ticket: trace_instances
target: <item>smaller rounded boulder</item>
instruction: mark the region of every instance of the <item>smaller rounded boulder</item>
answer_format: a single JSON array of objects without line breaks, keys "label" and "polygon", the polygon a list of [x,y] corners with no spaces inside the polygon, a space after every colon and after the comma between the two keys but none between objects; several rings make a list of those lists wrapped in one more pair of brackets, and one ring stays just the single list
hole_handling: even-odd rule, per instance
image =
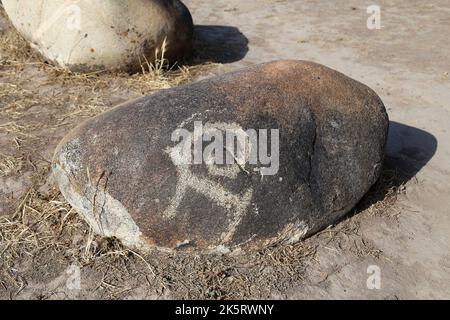
[{"label": "smaller rounded boulder", "polygon": [[182,59],[191,52],[193,43],[193,23],[191,15],[186,6],[180,0],[130,0],[124,1],[106,0],[98,1],[76,0],[69,1],[63,0],[2,0],[3,6],[11,21],[20,34],[49,62],[73,71],[84,72],[106,70],[134,71],[139,70],[143,62],[148,61],[152,63],[157,59],[161,59],[161,51],[165,50],[164,58],[174,63]]}]

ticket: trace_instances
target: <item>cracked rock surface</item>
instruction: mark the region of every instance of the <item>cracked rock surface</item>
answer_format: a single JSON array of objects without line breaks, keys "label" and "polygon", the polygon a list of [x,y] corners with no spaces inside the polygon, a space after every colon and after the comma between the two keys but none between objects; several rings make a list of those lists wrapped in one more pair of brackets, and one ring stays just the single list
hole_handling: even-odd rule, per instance
[{"label": "cracked rock surface", "polygon": [[155,59],[155,50],[166,45],[165,58],[173,62],[181,59],[192,50],[193,32],[193,22],[190,12],[180,0],[143,0],[123,1],[105,0],[99,1],[77,0],[70,1],[62,0],[2,0],[3,5],[12,23],[25,39],[50,62],[75,71],[119,70],[128,71],[140,70],[142,61],[146,59],[152,63]]},{"label": "cracked rock surface", "polygon": [[[302,61],[278,61],[255,66],[176,88],[161,91],[154,94],[119,106],[85,122],[65,137],[56,150],[53,167],[55,178],[64,196],[98,233],[119,238],[129,246],[147,249],[156,247],[169,250],[213,251],[226,252],[240,248],[244,249],[259,248],[278,241],[295,242],[337,221],[353,208],[379,177],[383,161],[388,128],[388,118],[383,103],[374,91],[362,84],[338,72],[318,64]],[[225,133],[229,130],[279,130],[278,171],[264,174],[267,164],[246,162],[239,165],[187,164],[177,161],[177,143],[172,136],[181,128],[193,134],[197,123],[202,123],[203,132]]]}]

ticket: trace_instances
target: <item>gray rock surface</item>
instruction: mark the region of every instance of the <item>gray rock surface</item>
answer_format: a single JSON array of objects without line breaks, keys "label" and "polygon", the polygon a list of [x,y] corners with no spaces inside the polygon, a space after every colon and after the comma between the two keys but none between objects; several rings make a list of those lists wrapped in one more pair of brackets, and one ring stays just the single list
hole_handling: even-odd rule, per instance
[{"label": "gray rock surface", "polygon": [[[99,234],[116,237],[132,247],[226,252],[230,250],[260,248],[276,242],[295,242],[337,221],[353,208],[378,178],[382,166],[388,127],[388,118],[382,101],[370,88],[336,71],[315,63],[300,61],[279,61],[255,66],[188,85],[163,91],[119,106],[82,124],[62,140],[55,153],[53,169],[56,180],[64,196]],[[210,163],[186,164],[179,161],[179,144],[173,138],[174,133],[184,128],[196,138],[194,127],[201,122],[204,132],[242,132],[251,129],[279,130],[279,154],[273,147],[271,165],[259,156],[257,163],[248,162],[250,152],[239,164],[215,165]],[[270,134],[268,150],[276,144],[276,134]],[[279,165],[273,165],[278,157]]]}]

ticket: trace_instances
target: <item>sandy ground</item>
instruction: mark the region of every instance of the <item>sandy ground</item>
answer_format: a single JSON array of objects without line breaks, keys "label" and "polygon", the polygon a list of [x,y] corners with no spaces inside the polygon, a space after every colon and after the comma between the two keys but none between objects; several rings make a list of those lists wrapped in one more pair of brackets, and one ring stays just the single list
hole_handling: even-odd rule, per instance
[{"label": "sandy ground", "polygon": [[[386,166],[382,180],[348,219],[295,246],[272,248],[243,257],[190,257],[155,254],[144,257],[111,241],[93,237],[83,222],[79,221],[54,188],[48,173],[48,162],[59,139],[82,119],[107,109],[118,102],[153,91],[158,88],[142,88],[124,75],[81,80],[34,63],[37,58],[31,57],[19,68],[11,62],[1,65],[1,86],[20,88],[22,92],[2,90],[2,108],[9,108],[0,120],[0,147],[4,168],[8,168],[8,161],[20,161],[21,165],[0,175],[0,216],[6,217],[2,225],[5,231],[20,219],[52,216],[48,228],[62,230],[56,245],[47,245],[44,240],[13,241],[5,236],[8,249],[0,247],[3,263],[0,275],[0,297],[44,299],[61,298],[224,298],[361,299],[450,298],[450,143],[448,139],[450,118],[450,43],[448,39],[450,1],[380,1],[382,24],[381,30],[368,30],[366,7],[374,3],[365,1],[273,0],[237,1],[184,0],[196,20],[201,59],[196,63],[217,62],[192,77],[200,78],[257,63],[280,59],[312,60],[336,69],[372,87],[385,102],[391,121]],[[381,273],[381,288],[372,290],[367,287],[369,266],[378,266]],[[82,289],[76,290],[67,285],[71,277],[70,266],[80,267]],[[21,112],[18,96],[28,95],[36,101]],[[44,207],[61,215],[47,215],[36,207]],[[5,30],[9,24],[2,18],[1,27]],[[39,192],[27,196],[31,186]],[[26,221],[19,221],[22,228],[31,224]],[[33,241],[46,244],[37,248]]]}]

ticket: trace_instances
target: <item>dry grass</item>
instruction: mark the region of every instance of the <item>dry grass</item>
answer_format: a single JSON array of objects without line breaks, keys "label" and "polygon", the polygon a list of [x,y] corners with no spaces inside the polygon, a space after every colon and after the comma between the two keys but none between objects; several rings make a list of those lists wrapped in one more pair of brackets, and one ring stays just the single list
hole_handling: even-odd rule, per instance
[{"label": "dry grass", "polygon": [[[293,281],[300,281],[305,271],[305,258],[311,258],[315,251],[313,245],[305,243],[293,246],[276,246],[244,256],[230,256],[170,254],[155,251],[145,256],[124,247],[115,239],[106,239],[93,235],[88,227],[65,201],[57,190],[53,189],[46,195],[31,188],[18,203],[17,209],[14,215],[0,218],[0,272],[3,285],[15,296],[25,288],[28,276],[35,275],[31,270],[23,270],[24,265],[36,269],[38,260],[52,261],[50,268],[54,268],[57,274],[59,266],[67,266],[75,264],[96,275],[96,280],[87,285],[87,291],[100,290],[102,298],[112,299],[125,297],[131,289],[136,289],[143,284],[155,290],[161,297],[169,293],[176,298],[231,299],[255,296],[269,297],[273,294],[282,292],[288,288]],[[122,291],[127,285],[130,290]]]},{"label": "dry grass", "polygon": [[404,175],[395,168],[385,165],[378,180],[368,193],[364,197],[355,210],[355,214],[363,211],[371,215],[385,215],[388,211],[396,202],[399,195],[405,193],[406,191],[405,181],[410,180],[401,176]]},{"label": "dry grass", "polygon": [[96,239],[86,224],[80,220],[74,211],[61,196],[57,190],[52,189],[50,193],[45,195],[31,188],[19,202],[14,215],[0,218],[0,277],[3,281],[3,286],[8,288],[13,295],[19,294],[26,284],[27,278],[23,275],[28,272],[19,272],[20,268],[38,268],[43,266],[36,265],[36,260],[45,257],[60,265],[66,265],[69,261],[81,267],[91,264],[95,261],[97,264],[106,263],[115,263],[116,258],[127,257],[131,251],[123,248],[118,242],[112,239],[100,239],[94,243]]},{"label": "dry grass", "polygon": [[0,177],[19,173],[23,165],[23,158],[17,158],[10,156],[6,156],[0,153]]}]

